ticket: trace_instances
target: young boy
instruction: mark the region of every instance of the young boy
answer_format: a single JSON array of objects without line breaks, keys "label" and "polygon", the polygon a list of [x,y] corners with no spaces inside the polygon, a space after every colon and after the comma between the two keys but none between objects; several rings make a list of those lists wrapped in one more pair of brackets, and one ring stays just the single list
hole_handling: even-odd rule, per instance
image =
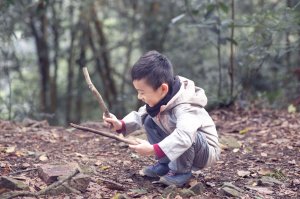
[{"label": "young boy", "polygon": [[217,161],[219,157],[220,151],[217,132],[214,123],[212,119],[204,108],[207,103],[207,98],[203,89],[195,86],[194,82],[185,78],[173,75],[173,67],[170,61],[163,55],[156,51],[149,51],[138,60],[132,68],[131,73],[133,84],[138,94],[137,98],[147,104],[141,107],[138,112],[134,111],[128,114],[123,120],[118,120],[112,113],[110,118],[104,118],[104,121],[111,124],[116,131],[126,136],[130,133],[144,126],[147,135],[148,141],[141,141],[140,144],[128,146],[141,155],[155,155],[158,161],[155,165],[144,168],[140,173],[150,177],[160,177],[160,182],[167,185],[183,186],[192,176],[191,170],[198,170],[211,165]]}]

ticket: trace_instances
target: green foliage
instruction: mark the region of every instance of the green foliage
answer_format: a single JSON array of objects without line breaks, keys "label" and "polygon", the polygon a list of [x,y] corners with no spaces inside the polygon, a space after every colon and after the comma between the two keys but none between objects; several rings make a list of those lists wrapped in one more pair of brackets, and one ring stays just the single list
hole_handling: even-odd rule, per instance
[{"label": "green foliage", "polygon": [[4,1],[3,5],[4,3],[4,8],[6,9],[10,6],[11,6],[15,4],[15,0],[4,0],[3,3]]},{"label": "green foliage", "polygon": [[[209,98],[209,107],[229,106],[235,100],[242,105],[247,101],[259,103],[263,106],[274,107],[287,107],[291,100],[299,96],[300,83],[293,74],[293,70],[300,65],[299,55],[300,31],[300,3],[295,1],[288,7],[285,1],[234,1],[235,19],[232,18],[232,1],[204,1],[200,0],[174,1],[148,1],[143,3],[139,1],[91,1],[86,2],[78,1],[44,1],[47,5],[43,11],[47,19],[44,21],[38,13],[40,1],[26,0],[6,0],[1,2],[0,12],[0,70],[7,70],[9,75],[0,72],[0,100],[1,104],[0,117],[5,119],[10,117],[19,119],[29,116],[37,118],[46,118],[38,114],[40,106],[41,70],[38,54],[35,49],[38,45],[30,21],[37,27],[38,35],[42,35],[47,38],[50,78],[54,78],[55,64],[54,58],[57,54],[57,98],[58,102],[57,109],[52,113],[57,122],[64,123],[68,101],[67,90],[70,62],[73,70],[72,107],[72,119],[81,114],[83,120],[94,119],[101,120],[101,112],[98,108],[97,101],[86,87],[85,82],[79,83],[80,78],[79,60],[83,54],[80,49],[84,46],[85,64],[89,67],[94,84],[102,92],[109,88],[104,84],[103,78],[108,78],[107,74],[101,77],[100,72],[106,63],[111,64],[112,78],[117,89],[114,103],[110,109],[120,117],[138,106],[136,93],[132,87],[129,73],[130,67],[144,51],[155,49],[160,51],[168,56],[174,65],[175,73],[189,78],[195,81],[196,85],[204,88]],[[231,48],[233,44],[234,60],[233,83],[229,71],[231,66]],[[97,18],[103,32],[103,38],[101,38],[95,23]],[[74,103],[81,95],[82,105],[82,110]],[[76,32],[73,43],[73,51],[71,47],[71,35],[73,28]],[[59,35],[58,44],[55,49],[55,29]],[[230,96],[230,87],[234,85],[233,96]],[[95,8],[95,14],[91,16],[91,8]],[[93,42],[89,40],[88,34],[92,35]],[[91,43],[95,44],[95,49],[91,48]],[[40,29],[41,25],[45,25],[45,29]],[[230,35],[233,29],[235,35]],[[105,58],[102,53],[108,53]],[[106,57],[108,61],[104,62]]]}]

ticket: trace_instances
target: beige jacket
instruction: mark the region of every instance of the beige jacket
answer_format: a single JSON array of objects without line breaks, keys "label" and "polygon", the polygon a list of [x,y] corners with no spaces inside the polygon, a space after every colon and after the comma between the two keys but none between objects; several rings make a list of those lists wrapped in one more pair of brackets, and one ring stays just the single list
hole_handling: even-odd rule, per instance
[{"label": "beige jacket", "polygon": [[[169,135],[158,144],[162,150],[171,161],[175,160],[189,148],[193,143],[198,132],[199,133],[203,133],[205,136],[209,145],[209,156],[207,166],[209,166],[219,159],[220,150],[217,131],[216,130],[215,125],[212,119],[204,108],[207,103],[207,98],[203,89],[195,86],[193,81],[190,80],[183,77],[179,77],[181,82],[181,88],[171,100],[167,104],[162,106],[159,114],[155,117],[153,119],[156,124]],[[123,134],[126,135],[142,127],[144,118],[147,114],[145,105],[138,110],[138,112],[134,111],[128,114],[123,120],[126,126],[126,132]]]}]

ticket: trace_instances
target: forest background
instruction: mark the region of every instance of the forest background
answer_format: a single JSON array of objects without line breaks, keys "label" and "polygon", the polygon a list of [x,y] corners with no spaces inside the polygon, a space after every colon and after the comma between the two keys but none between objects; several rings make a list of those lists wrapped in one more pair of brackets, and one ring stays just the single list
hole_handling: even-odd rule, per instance
[{"label": "forest background", "polygon": [[163,1],[153,0],[39,0],[0,0],[0,119],[21,121],[27,117],[39,120],[46,119],[52,124],[59,125],[90,120],[102,121],[102,114],[96,99],[89,90],[82,72],[82,67],[87,66],[93,82],[101,93],[111,112],[120,117],[140,106],[130,80],[130,68],[141,55],[150,50],[156,50],[166,55],[173,63],[176,74],[192,79],[199,86],[205,89],[209,101],[208,110],[233,105],[248,109],[253,107],[262,108],[287,109],[291,112],[299,111],[300,97],[300,0],[254,0],[248,1],[226,0],[167,0]]}]

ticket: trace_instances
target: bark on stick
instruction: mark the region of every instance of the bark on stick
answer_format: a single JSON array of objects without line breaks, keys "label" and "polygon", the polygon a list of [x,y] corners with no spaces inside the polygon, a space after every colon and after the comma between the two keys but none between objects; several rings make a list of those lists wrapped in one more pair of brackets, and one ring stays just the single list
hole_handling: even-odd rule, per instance
[{"label": "bark on stick", "polygon": [[101,109],[104,113],[105,117],[110,117],[109,111],[101,95],[93,84],[91,80],[88,72],[87,67],[83,67],[83,72],[87,83],[89,88],[96,97]]},{"label": "bark on stick", "polygon": [[78,125],[71,123],[70,124],[71,126],[75,128],[80,130],[87,131],[100,135],[114,139],[119,141],[124,142],[128,144],[134,145],[139,144],[137,141],[128,139],[126,138],[119,137],[118,135],[111,133],[105,132],[90,128]]}]

